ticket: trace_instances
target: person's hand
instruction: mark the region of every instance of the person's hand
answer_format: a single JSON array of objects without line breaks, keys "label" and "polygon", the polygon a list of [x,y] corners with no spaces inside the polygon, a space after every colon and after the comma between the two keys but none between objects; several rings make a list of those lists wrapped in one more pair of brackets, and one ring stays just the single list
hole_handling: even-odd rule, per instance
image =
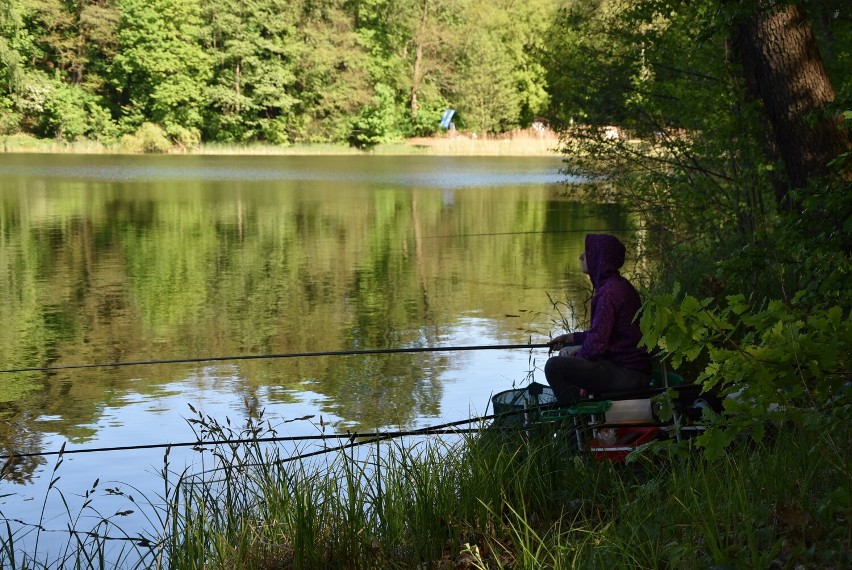
[{"label": "person's hand", "polygon": [[574,356],[582,347],[578,345],[569,345],[559,350],[558,355],[565,357],[570,356]]},{"label": "person's hand", "polygon": [[553,338],[548,344],[549,352],[558,351],[567,346],[573,345],[574,343],[573,333],[566,333]]}]

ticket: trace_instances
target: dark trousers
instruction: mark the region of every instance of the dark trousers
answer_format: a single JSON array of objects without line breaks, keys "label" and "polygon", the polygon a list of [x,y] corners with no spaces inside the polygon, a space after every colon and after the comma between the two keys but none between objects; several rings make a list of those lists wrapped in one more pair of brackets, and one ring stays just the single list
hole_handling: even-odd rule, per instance
[{"label": "dark trousers", "polygon": [[590,360],[568,356],[552,356],[546,363],[544,369],[545,376],[559,403],[563,405],[571,405],[581,399],[580,389],[595,394],[640,390],[649,387],[651,380],[651,372],[637,371],[622,367],[606,360]]}]

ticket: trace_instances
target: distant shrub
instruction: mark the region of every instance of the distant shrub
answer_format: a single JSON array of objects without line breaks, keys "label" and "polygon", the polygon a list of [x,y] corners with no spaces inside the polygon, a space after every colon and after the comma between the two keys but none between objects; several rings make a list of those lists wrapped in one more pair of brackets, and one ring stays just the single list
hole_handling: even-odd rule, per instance
[{"label": "distant shrub", "polygon": [[3,145],[2,147],[4,152],[36,151],[41,149],[45,146],[43,141],[30,134],[24,133],[18,133],[16,134],[2,136]]},{"label": "distant shrub", "polygon": [[371,148],[380,143],[386,142],[401,137],[399,126],[400,121],[391,88],[385,85],[379,84],[376,88],[376,93],[371,104],[363,108],[352,124],[352,128],[347,138],[350,145],[359,148]]},{"label": "distant shrub", "polygon": [[188,128],[178,125],[169,125],[166,129],[168,136],[174,143],[182,149],[189,149],[197,147],[200,142],[200,132],[196,129]]},{"label": "distant shrub", "polygon": [[132,152],[155,153],[165,153],[172,147],[172,143],[169,139],[166,132],[161,126],[149,122],[145,122],[132,134],[123,136],[121,140],[121,145],[126,149]]},{"label": "distant shrub", "polygon": [[6,95],[0,98],[0,134],[4,135],[13,134],[19,131],[21,121],[22,117],[21,113],[17,111],[11,98]]}]

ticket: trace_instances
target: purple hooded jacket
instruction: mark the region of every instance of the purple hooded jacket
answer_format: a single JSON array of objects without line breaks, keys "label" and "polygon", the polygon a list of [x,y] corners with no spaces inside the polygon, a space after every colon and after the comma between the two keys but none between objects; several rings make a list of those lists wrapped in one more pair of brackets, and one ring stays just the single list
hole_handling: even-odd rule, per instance
[{"label": "purple hooded jacket", "polygon": [[605,359],[625,368],[641,371],[651,371],[651,360],[646,350],[638,347],[641,333],[636,316],[641,307],[641,300],[633,285],[618,272],[625,260],[625,246],[614,236],[603,234],[588,234],[585,238],[586,263],[594,290],[591,302],[591,324],[588,330],[573,333],[574,342],[583,346],[573,356],[590,360]]}]

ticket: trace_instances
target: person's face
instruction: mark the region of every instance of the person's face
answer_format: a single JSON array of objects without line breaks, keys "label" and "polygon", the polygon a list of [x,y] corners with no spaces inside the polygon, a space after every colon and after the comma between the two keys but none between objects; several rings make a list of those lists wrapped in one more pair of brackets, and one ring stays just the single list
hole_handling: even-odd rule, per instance
[{"label": "person's face", "polygon": [[579,258],[581,270],[584,273],[588,274],[588,268],[586,260],[586,255],[585,251],[580,254]]}]

